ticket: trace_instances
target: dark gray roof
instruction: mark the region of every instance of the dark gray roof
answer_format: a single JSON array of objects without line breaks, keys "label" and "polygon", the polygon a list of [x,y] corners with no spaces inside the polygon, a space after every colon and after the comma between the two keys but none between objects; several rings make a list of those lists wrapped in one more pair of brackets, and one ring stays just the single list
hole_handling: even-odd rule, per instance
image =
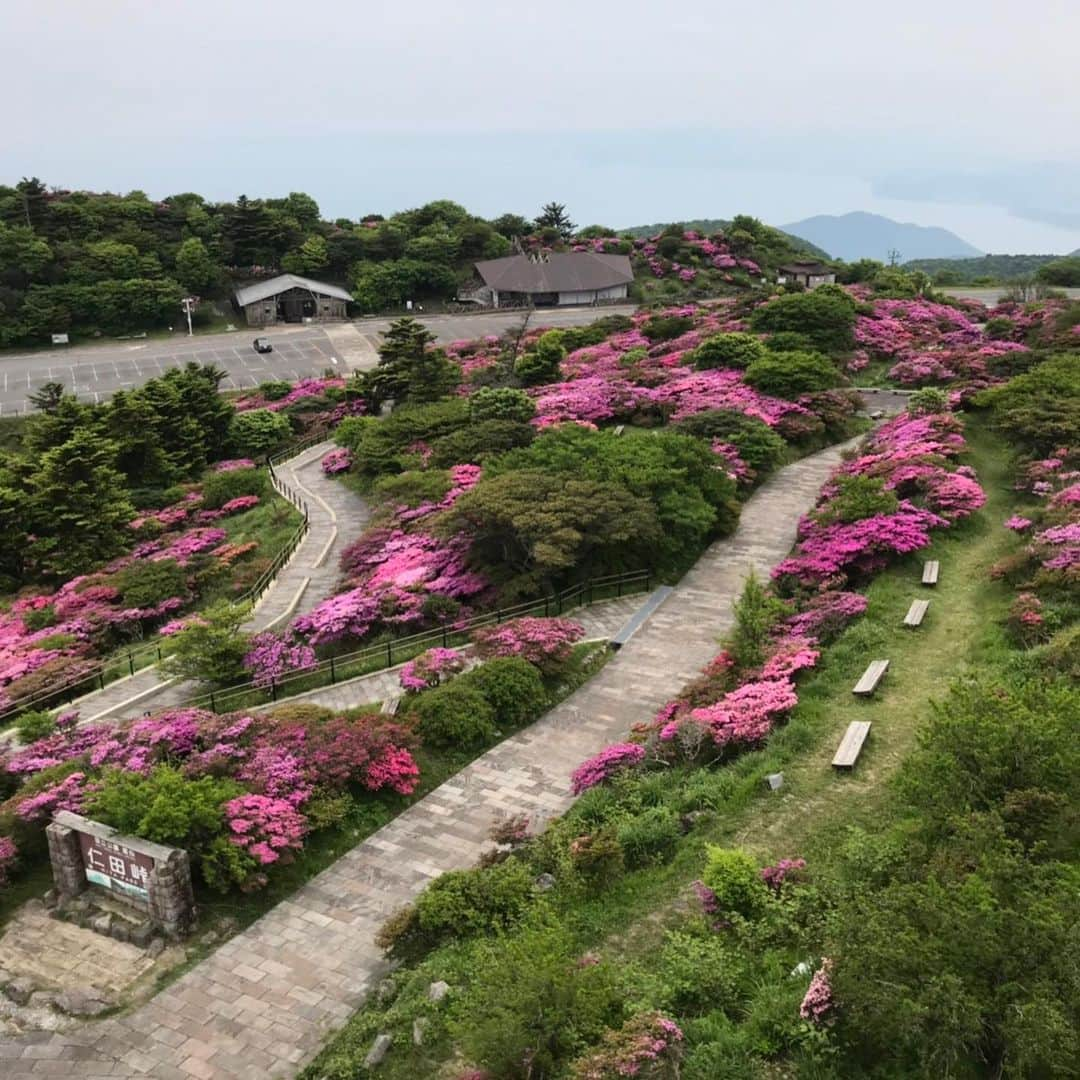
[{"label": "dark gray roof", "polygon": [[796,261],[779,266],[779,272],[784,273],[818,275],[835,273],[834,269],[819,262],[815,261]]},{"label": "dark gray roof", "polygon": [[486,285],[499,291],[527,293],[550,293],[600,290],[634,281],[629,256],[579,252],[575,253],[551,253],[545,261],[535,262],[523,254],[476,262],[476,269]]},{"label": "dark gray roof", "polygon": [[351,293],[341,287],[290,274],[283,274],[270,279],[239,288],[235,292],[236,301],[240,307],[270,298],[293,288],[300,288],[319,294],[352,301]]}]

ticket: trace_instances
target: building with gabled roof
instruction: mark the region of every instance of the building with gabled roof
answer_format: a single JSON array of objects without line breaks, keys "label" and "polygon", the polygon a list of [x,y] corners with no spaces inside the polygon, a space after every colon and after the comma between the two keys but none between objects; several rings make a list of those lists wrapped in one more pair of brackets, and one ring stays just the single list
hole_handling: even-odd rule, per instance
[{"label": "building with gabled roof", "polygon": [[261,327],[281,322],[294,323],[309,321],[321,322],[342,320],[347,317],[347,304],[352,298],[350,293],[341,287],[286,273],[236,289],[234,295],[236,306],[244,312],[247,325]]},{"label": "building with gabled roof", "polygon": [[536,306],[555,306],[592,303],[627,298],[629,284],[635,279],[628,256],[585,252],[569,252],[533,256],[521,254],[476,262],[476,269],[484,286],[470,295],[495,307],[530,303]]}]

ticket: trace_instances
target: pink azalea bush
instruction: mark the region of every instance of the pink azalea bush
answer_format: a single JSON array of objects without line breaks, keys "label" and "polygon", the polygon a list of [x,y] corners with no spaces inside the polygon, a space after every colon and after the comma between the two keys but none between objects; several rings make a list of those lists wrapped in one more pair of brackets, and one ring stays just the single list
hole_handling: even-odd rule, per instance
[{"label": "pink azalea bush", "polygon": [[353,462],[352,451],[346,447],[339,447],[328,452],[321,460],[321,467],[323,472],[328,475],[335,475],[349,470]]},{"label": "pink azalea bush", "polygon": [[8,837],[0,835],[0,889],[7,885],[11,870],[16,864],[18,852],[14,841]]},{"label": "pink azalea bush", "polygon": [[272,631],[264,631],[251,639],[249,652],[245,656],[243,662],[245,668],[250,674],[255,686],[263,688],[280,681],[285,675],[314,669],[317,665],[314,649],[307,643],[291,636],[287,633],[276,633]]},{"label": "pink azalea bush", "polygon": [[459,651],[451,648],[436,647],[428,650],[404,665],[399,674],[399,682],[402,688],[408,691],[415,692],[434,687],[464,670],[466,660]]},{"label": "pink azalea bush", "polygon": [[761,869],[760,873],[762,879],[768,887],[779,895],[785,882],[789,880],[798,880],[807,865],[804,859],[797,857],[793,859],[781,859],[774,865],[767,866]]},{"label": "pink azalea bush", "polygon": [[576,1080],[617,1080],[628,1077],[657,1080],[678,1075],[678,1066],[684,1035],[676,1023],[659,1012],[639,1013],[627,1021],[617,1030],[608,1030],[604,1035],[598,1048],[579,1059],[571,1067],[570,1075]]},{"label": "pink azalea bush", "polygon": [[645,748],[635,743],[617,743],[607,747],[598,754],[586,760],[571,775],[571,787],[573,794],[577,795],[606,781],[617,774],[641,764],[645,757]]},{"label": "pink azalea bush", "polygon": [[248,794],[229,801],[224,806],[229,832],[229,840],[255,859],[260,866],[267,866],[284,858],[287,862],[292,854],[302,849],[307,827],[305,818],[288,801],[255,794]]},{"label": "pink azalea bush", "polygon": [[814,974],[800,1007],[800,1017],[816,1025],[827,1024],[835,1005],[830,980],[832,961],[826,958],[822,962],[821,966]]},{"label": "pink azalea bush", "polygon": [[563,667],[570,658],[572,646],[584,637],[584,627],[570,619],[525,617],[475,631],[473,637],[476,653],[482,659],[517,656],[525,659],[547,674],[554,673]]}]

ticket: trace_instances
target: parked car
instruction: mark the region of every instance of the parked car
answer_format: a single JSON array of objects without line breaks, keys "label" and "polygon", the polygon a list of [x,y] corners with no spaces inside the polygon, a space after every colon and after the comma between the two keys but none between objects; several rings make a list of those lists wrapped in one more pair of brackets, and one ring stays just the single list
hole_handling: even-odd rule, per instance
[{"label": "parked car", "polygon": [[263,337],[258,337],[254,340],[253,347],[257,353],[268,353],[273,351],[272,345],[269,340]]}]

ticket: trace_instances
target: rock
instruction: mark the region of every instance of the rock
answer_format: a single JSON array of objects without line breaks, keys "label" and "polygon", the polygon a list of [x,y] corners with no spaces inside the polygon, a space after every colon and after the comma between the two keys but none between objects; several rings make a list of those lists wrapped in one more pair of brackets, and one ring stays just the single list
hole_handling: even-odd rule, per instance
[{"label": "rock", "polygon": [[57,908],[60,900],[59,894],[56,889],[50,889],[43,896],[42,901],[46,909],[53,910]]},{"label": "rock", "polygon": [[128,930],[128,939],[133,944],[141,948],[147,948],[151,943],[154,937],[155,931],[154,925],[148,921],[145,921],[133,924],[130,924]]},{"label": "rock", "polygon": [[382,1033],[377,1036],[364,1060],[364,1067],[371,1068],[376,1066],[382,1062],[386,1056],[392,1044],[392,1036],[386,1033]]},{"label": "rock", "polygon": [[122,942],[128,942],[130,939],[130,933],[133,925],[123,918],[119,918],[114,920],[110,928],[109,935],[115,940]]},{"label": "rock", "polygon": [[542,892],[546,892],[555,886],[556,880],[552,874],[546,872],[539,875],[535,880],[535,886],[538,891]]},{"label": "rock", "polygon": [[35,991],[30,996],[28,1003],[30,1007],[37,1008],[45,1008],[55,1006],[56,994],[50,991]]},{"label": "rock", "polygon": [[161,937],[156,937],[152,939],[147,947],[147,955],[151,958],[155,959],[162,954],[165,948],[165,942]]},{"label": "rock", "polygon": [[685,834],[693,830],[701,819],[707,816],[706,811],[696,810],[681,815],[680,820],[680,825],[681,831]]},{"label": "rock", "polygon": [[229,936],[235,933],[239,927],[239,923],[238,919],[232,916],[224,916],[217,921],[217,929],[222,936]]},{"label": "rock", "polygon": [[106,913],[93,917],[90,921],[90,928],[98,933],[108,936],[112,927],[113,917],[110,913]]},{"label": "rock", "polygon": [[33,898],[27,900],[23,906],[23,910],[27,912],[42,913],[45,909],[44,901],[40,898]]},{"label": "rock", "polygon": [[92,988],[75,988],[63,991],[55,996],[55,1004],[58,1009],[68,1015],[78,1017],[96,1017],[111,1007],[110,1003],[102,996],[100,992]]},{"label": "rock", "polygon": [[376,993],[380,1004],[386,1004],[392,1001],[397,993],[397,985],[393,979],[384,979],[379,982]]},{"label": "rock", "polygon": [[35,990],[33,982],[25,976],[20,976],[10,981],[2,988],[6,997],[15,1004],[21,1006],[27,1004]]},{"label": "rock", "polygon": [[427,1018],[421,1017],[414,1019],[412,1031],[412,1038],[415,1046],[421,1046],[423,1043],[423,1036],[429,1022]]},{"label": "rock", "polygon": [[447,995],[450,989],[449,984],[444,981],[440,980],[430,984],[428,992],[428,997],[430,1001],[437,1003],[442,1001]]}]

